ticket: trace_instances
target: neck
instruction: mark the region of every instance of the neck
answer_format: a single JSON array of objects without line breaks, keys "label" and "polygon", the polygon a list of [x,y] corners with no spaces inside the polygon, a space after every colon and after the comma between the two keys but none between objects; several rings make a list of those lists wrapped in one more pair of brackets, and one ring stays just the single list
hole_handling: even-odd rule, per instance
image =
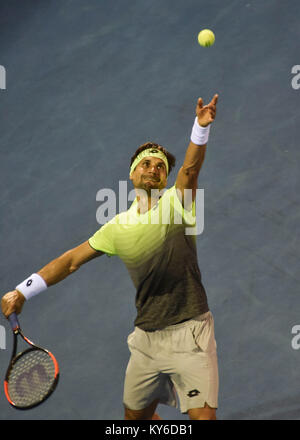
[{"label": "neck", "polygon": [[153,208],[155,205],[159,200],[162,194],[162,193],[159,189],[154,189],[146,191],[145,189],[135,188],[136,195],[137,197],[138,207],[138,211],[141,215],[142,214]]}]

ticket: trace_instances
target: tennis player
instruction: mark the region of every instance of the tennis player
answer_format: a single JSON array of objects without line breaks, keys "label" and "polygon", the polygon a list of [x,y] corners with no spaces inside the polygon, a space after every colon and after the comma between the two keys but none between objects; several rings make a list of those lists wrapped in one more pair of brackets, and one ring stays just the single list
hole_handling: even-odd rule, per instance
[{"label": "tennis player", "polygon": [[137,313],[134,330],[128,337],[128,346],[131,353],[125,376],[123,400],[126,420],[159,419],[156,408],[159,403],[180,407],[181,413],[187,413],[192,420],[216,419],[216,410],[218,406],[218,368],[213,316],[209,308],[197,260],[196,235],[187,233],[187,229],[196,226],[195,204],[198,176],[204,160],[211,124],[215,119],[218,96],[216,94],[207,106],[200,97],[197,102],[196,115],[184,161],[178,173],[174,186],[166,190],[168,176],[175,163],[175,157],[162,146],[150,142],[140,146],[131,159],[130,178],[135,188],[136,198],[128,210],[117,215],[103,226],[89,239],[77,247],[66,252],[16,286],[15,290],[3,295],[1,304],[3,313],[7,318],[13,311],[20,313],[25,301],[76,271],[85,263],[104,254],[111,256],[118,255],[124,262],[136,288],[136,302]]}]

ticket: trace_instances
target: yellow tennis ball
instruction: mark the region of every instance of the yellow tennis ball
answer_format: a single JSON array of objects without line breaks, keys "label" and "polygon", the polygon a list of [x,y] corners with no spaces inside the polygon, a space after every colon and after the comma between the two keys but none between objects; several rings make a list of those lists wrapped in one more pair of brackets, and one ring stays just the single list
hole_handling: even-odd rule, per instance
[{"label": "yellow tennis ball", "polygon": [[200,31],[198,35],[198,41],[200,45],[204,47],[208,47],[214,44],[215,40],[215,36],[213,32],[212,31],[208,29],[203,29],[205,30]]}]

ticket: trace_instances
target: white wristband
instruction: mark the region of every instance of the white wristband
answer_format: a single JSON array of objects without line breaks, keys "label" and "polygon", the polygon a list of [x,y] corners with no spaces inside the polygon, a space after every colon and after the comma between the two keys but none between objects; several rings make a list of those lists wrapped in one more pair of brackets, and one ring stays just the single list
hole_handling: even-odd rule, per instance
[{"label": "white wristband", "polygon": [[198,122],[198,118],[196,116],[192,130],[191,136],[191,140],[194,144],[199,145],[203,145],[207,144],[209,136],[210,129],[210,125],[209,125],[205,127],[200,126]]},{"label": "white wristband", "polygon": [[35,273],[30,276],[30,277],[26,279],[16,287],[16,290],[20,291],[24,296],[27,300],[43,291],[47,289],[47,285],[43,278],[39,275]]}]

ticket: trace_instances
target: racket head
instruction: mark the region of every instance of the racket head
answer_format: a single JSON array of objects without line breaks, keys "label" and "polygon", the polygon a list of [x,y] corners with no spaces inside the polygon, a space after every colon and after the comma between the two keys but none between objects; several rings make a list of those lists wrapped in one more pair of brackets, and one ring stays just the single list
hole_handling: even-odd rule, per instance
[{"label": "racket head", "polygon": [[[4,389],[6,397],[9,402],[14,408],[23,410],[32,408],[44,402],[52,393],[55,389],[57,385],[59,377],[59,367],[57,362],[52,353],[45,349],[32,345],[31,347],[20,353],[11,360],[9,367],[7,371],[4,383]],[[28,343],[33,344],[25,336]]]}]

